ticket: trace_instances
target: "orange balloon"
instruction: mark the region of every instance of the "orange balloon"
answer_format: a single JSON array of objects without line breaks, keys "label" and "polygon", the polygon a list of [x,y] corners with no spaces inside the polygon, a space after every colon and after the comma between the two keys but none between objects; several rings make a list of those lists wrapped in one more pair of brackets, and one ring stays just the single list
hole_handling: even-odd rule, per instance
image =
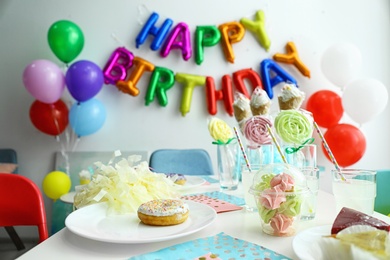
[{"label": "orange balloon", "polygon": [[286,46],[286,48],[287,54],[280,54],[278,53],[273,56],[273,59],[276,61],[295,65],[296,68],[305,76],[309,78],[310,78],[310,71],[304,64],[301,60],[295,45],[293,42],[288,42]]},{"label": "orange balloon", "polygon": [[243,38],[245,33],[245,29],[243,25],[238,22],[229,22],[231,23],[226,23],[221,25],[218,27],[221,33],[221,42],[223,50],[225,57],[230,63],[234,63],[235,55],[234,57],[234,52],[232,46],[233,42],[234,43],[240,42]]}]

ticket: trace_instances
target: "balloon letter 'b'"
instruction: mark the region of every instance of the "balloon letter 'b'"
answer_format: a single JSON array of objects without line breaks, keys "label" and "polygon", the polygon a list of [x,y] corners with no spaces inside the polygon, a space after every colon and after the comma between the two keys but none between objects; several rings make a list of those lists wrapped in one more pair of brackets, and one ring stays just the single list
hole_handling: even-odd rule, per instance
[{"label": "balloon letter 'b'", "polygon": [[234,63],[235,55],[234,57],[234,52],[232,46],[233,43],[237,43],[243,39],[245,33],[245,29],[241,23],[237,22],[229,22],[231,23],[226,23],[221,25],[218,27],[220,31],[222,36],[222,40],[221,42],[223,50],[226,60],[230,62],[230,63]]},{"label": "balloon letter 'b'", "polygon": [[206,97],[208,110],[209,114],[214,115],[217,113],[217,106],[216,101],[219,100],[223,100],[224,102],[224,106],[227,113],[231,116],[233,116],[233,112],[234,114],[232,103],[233,105],[232,86],[232,81],[229,75],[224,75],[222,78],[222,90],[216,90],[215,87],[214,79],[211,77],[206,77]]},{"label": "balloon letter 'b'", "polygon": [[256,35],[261,46],[267,51],[269,50],[271,43],[270,39],[269,38],[266,33],[265,26],[265,16],[263,11],[259,10],[256,14],[255,19],[254,21],[250,21],[252,20],[246,18],[242,18],[240,21],[244,26],[244,27],[252,32]]},{"label": "balloon letter 'b'", "polygon": [[204,47],[208,47],[216,45],[220,40],[221,38],[221,34],[217,27],[215,26],[199,26],[196,28],[195,37],[195,58],[196,64],[200,65],[203,62],[204,58]]},{"label": "balloon letter 'b'", "polygon": [[154,65],[149,62],[138,57],[135,57],[133,63],[132,69],[133,69],[127,81],[125,81],[119,80],[116,85],[120,91],[129,94],[133,96],[137,96],[139,94],[139,90],[136,85],[142,75],[145,71],[153,71],[154,67]]},{"label": "balloon letter 'b'", "polygon": [[187,74],[181,73],[177,73],[175,77],[176,81],[181,83],[184,85],[184,89],[182,97],[181,109],[182,116],[185,116],[190,110],[193,91],[196,86],[201,86],[205,85],[206,77]]},{"label": "balloon letter 'b'", "polygon": [[244,69],[233,73],[233,82],[237,90],[246,96],[250,99],[250,94],[249,94],[245,85],[244,79],[248,79],[252,84],[252,92],[256,87],[260,87],[263,88],[261,80],[259,76],[256,72],[251,69]]},{"label": "balloon letter 'b'", "polygon": [[[277,63],[270,59],[264,59],[260,64],[261,77],[263,81],[263,87],[264,89],[267,93],[270,99],[274,98],[273,97],[273,94],[272,87],[284,81],[285,82],[289,82],[295,84],[297,84],[296,80],[280,67]],[[271,70],[275,75],[272,79],[270,74]]]},{"label": "balloon letter 'b'", "polygon": [[168,56],[168,55],[172,49],[181,49],[182,53],[183,59],[187,61],[191,58],[192,54],[191,42],[190,31],[187,24],[183,23],[179,23],[171,32],[166,41],[161,51],[161,56],[164,57]]},{"label": "balloon letter 'b'", "polygon": [[156,95],[157,97],[160,105],[162,106],[166,106],[168,102],[166,91],[171,88],[174,84],[175,77],[173,71],[166,68],[160,67],[155,67],[155,68],[152,74],[148,88],[145,98],[145,105],[149,105],[154,99]]},{"label": "balloon letter 'b'", "polygon": [[118,80],[125,80],[127,75],[127,70],[132,66],[133,62],[134,56],[131,52],[126,49],[121,47],[122,48],[117,48],[112,54],[108,61],[107,62],[105,67],[103,70],[104,77],[104,81],[106,84],[110,84],[114,85],[116,84]]},{"label": "balloon letter 'b'", "polygon": [[162,25],[160,29],[158,29],[155,25],[159,17],[160,16],[156,13],[152,13],[148,20],[136,38],[136,46],[137,48],[144,43],[146,39],[149,34],[154,36],[155,37],[151,45],[151,49],[154,51],[158,50],[161,46],[164,39],[168,33],[169,30],[173,23],[174,22],[170,19],[166,19]]}]

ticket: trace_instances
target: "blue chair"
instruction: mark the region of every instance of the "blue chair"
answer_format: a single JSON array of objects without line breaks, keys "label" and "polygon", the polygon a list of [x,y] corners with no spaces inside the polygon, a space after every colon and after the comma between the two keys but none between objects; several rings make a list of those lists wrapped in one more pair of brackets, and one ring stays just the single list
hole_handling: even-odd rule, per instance
[{"label": "blue chair", "polygon": [[153,171],[161,173],[175,173],[187,175],[213,175],[214,173],[212,164],[211,159],[207,151],[203,149],[160,149],[153,152],[152,153],[149,160],[149,165]]},{"label": "blue chair", "polygon": [[376,183],[377,181],[377,194],[376,196],[374,210],[385,215],[386,215],[390,214],[390,193],[389,189],[390,181],[390,169],[386,170],[377,170]]}]

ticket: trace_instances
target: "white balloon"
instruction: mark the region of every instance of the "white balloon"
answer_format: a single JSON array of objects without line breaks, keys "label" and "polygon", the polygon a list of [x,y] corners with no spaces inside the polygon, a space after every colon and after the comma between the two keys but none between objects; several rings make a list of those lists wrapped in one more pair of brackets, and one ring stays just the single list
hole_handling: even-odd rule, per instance
[{"label": "white balloon", "polygon": [[321,64],[321,68],[323,73],[327,79],[338,87],[343,88],[355,77],[356,77],[362,63],[362,60],[360,51],[355,45],[347,43],[340,43],[332,46],[327,49],[324,53],[322,57]]},{"label": "white balloon", "polygon": [[359,79],[351,82],[347,85],[343,93],[342,98],[342,103],[345,113],[351,117],[354,121],[361,124],[371,120],[373,118],[381,113],[385,108],[387,104],[388,100],[388,93],[386,88],[380,81],[373,79]]}]

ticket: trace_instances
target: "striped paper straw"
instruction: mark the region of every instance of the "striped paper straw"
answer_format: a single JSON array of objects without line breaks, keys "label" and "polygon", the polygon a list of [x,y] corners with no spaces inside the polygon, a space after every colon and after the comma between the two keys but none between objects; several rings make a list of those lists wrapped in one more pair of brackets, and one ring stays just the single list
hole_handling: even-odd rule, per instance
[{"label": "striped paper straw", "polygon": [[252,170],[248,159],[246,154],[242,143],[236,127],[233,128],[236,136],[242,153],[246,163],[246,165],[249,171],[252,172]]},{"label": "striped paper straw", "polygon": [[267,128],[270,135],[275,145],[276,146],[279,153],[283,161],[283,162],[287,164],[287,162],[286,158],[283,153],[280,146],[277,141],[269,125],[267,123]]},{"label": "striped paper straw", "polygon": [[321,139],[324,147],[327,152],[329,157],[334,165],[336,169],[339,173],[342,179],[343,180],[345,181],[346,180],[342,173],[340,168],[327,143],[319,127],[316,122],[313,122],[314,126],[315,127],[317,132]]},{"label": "striped paper straw", "polygon": [[315,127],[317,132],[321,139],[325,149],[327,152],[330,158],[336,169],[337,170],[340,172],[341,170],[338,164],[325,139],[316,122],[313,123]]}]

